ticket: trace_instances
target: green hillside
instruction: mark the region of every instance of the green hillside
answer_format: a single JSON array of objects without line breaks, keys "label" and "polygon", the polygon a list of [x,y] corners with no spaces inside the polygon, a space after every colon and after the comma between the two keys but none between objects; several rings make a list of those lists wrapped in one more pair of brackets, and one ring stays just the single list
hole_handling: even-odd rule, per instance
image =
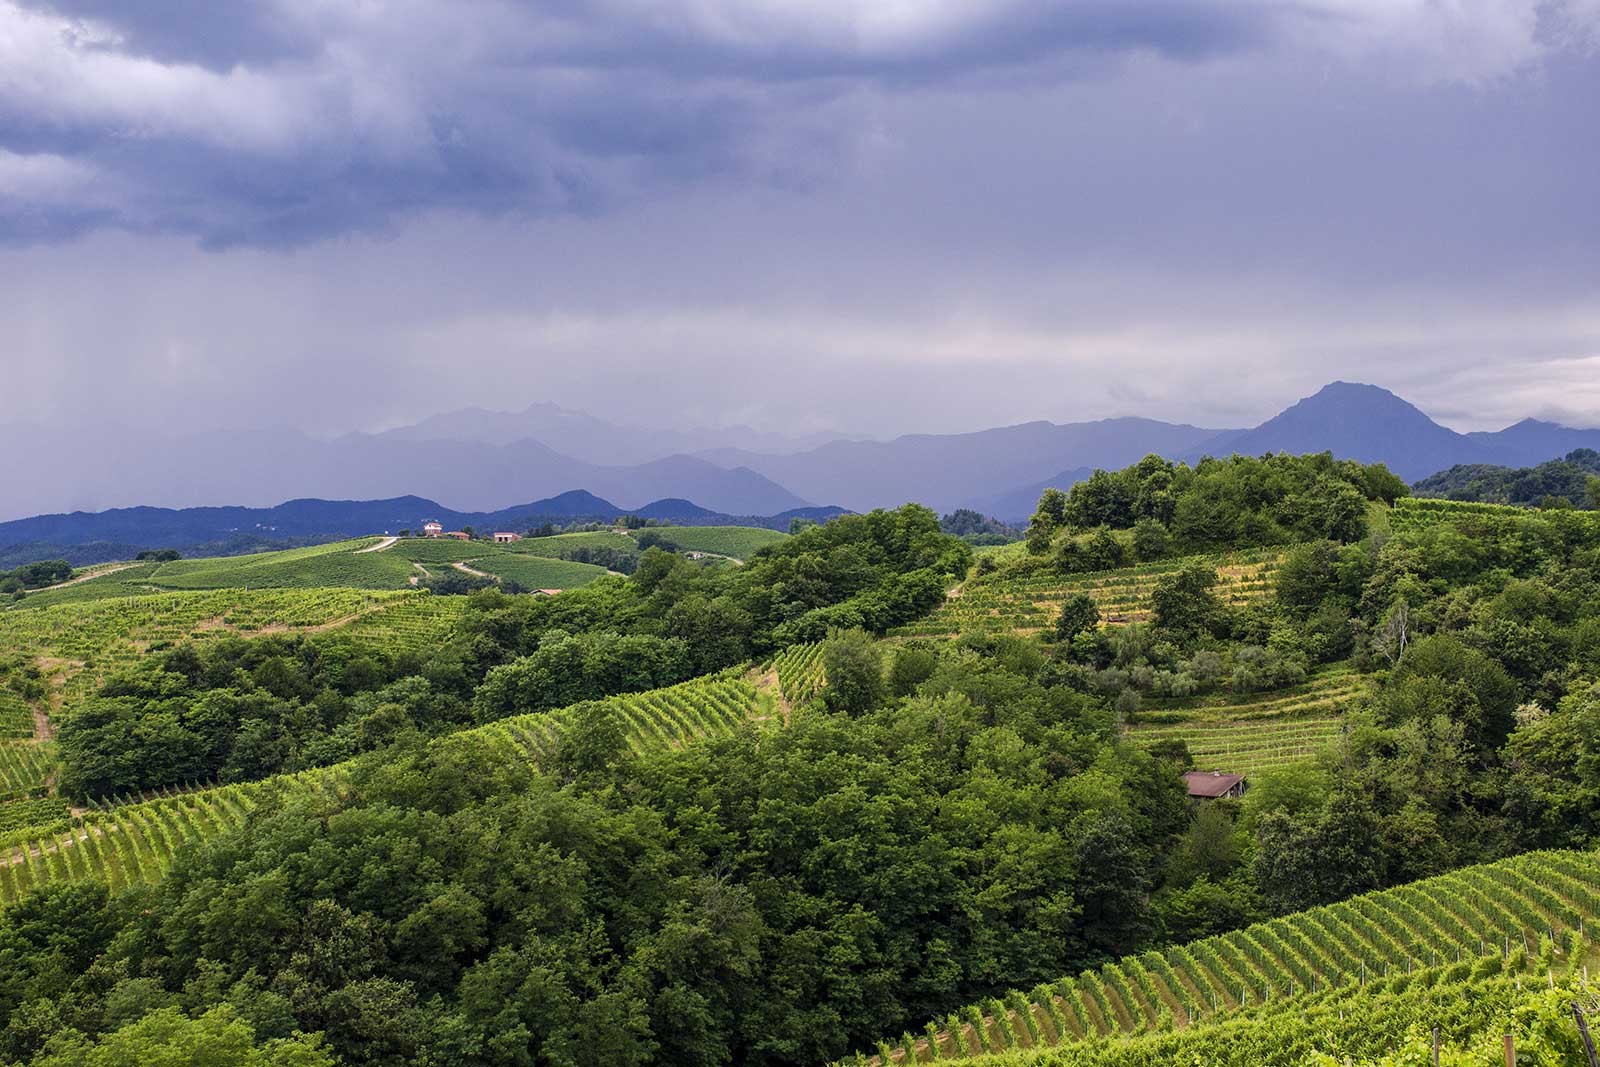
[{"label": "green hillside", "polygon": [[[1411,1063],[1438,1026],[1443,1064],[1479,1063],[1510,1033],[1528,1062],[1569,1062],[1600,895],[1600,531],[1568,514],[1388,503],[1383,473],[1318,457],[1208,462],[1199,473],[1152,460],[1041,503],[1042,523],[1022,545],[976,554],[923,508],[843,517],[753,550],[709,539],[685,550],[740,557],[736,566],[637,551],[644,531],[560,535],[511,543],[371,539],[240,558],[138,565],[25,598],[0,624],[0,1064],[117,1041],[124,1022],[232,1012],[246,1047],[270,1051],[295,1032],[320,1034],[330,1063],[812,1066],[980,1059],[1007,1066]],[[1181,772],[1196,767],[1244,774],[1243,799],[1191,798]]]}]

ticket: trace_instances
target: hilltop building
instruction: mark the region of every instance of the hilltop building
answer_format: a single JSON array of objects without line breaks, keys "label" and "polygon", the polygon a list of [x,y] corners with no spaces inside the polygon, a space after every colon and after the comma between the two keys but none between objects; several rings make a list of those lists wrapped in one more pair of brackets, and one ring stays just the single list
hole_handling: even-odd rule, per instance
[{"label": "hilltop building", "polygon": [[1246,789],[1245,776],[1216,771],[1192,770],[1183,775],[1189,796],[1193,798],[1212,799],[1240,797]]},{"label": "hilltop building", "polygon": [[493,535],[493,542],[501,544],[513,543],[522,540],[522,535],[512,532],[495,532]]},{"label": "hilltop building", "polygon": [[436,521],[429,521],[423,525],[422,529],[424,537],[437,538],[443,536],[443,528],[442,524]]}]

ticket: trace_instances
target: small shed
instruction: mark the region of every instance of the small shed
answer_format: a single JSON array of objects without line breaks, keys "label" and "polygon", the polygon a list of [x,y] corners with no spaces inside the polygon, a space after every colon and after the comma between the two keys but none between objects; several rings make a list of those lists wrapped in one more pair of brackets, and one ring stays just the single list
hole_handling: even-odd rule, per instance
[{"label": "small shed", "polygon": [[424,536],[428,537],[437,538],[443,536],[443,528],[442,524],[436,521],[429,521],[422,526]]},{"label": "small shed", "polygon": [[443,536],[455,539],[459,541],[471,541],[471,535],[464,531],[451,531]]},{"label": "small shed", "polygon": [[501,544],[513,543],[522,540],[522,536],[514,532],[508,532],[503,531],[493,533],[493,542]]},{"label": "small shed", "polygon": [[1193,770],[1183,774],[1189,797],[1206,799],[1233,798],[1241,796],[1246,789],[1245,776],[1234,774],[1227,774],[1214,770]]}]

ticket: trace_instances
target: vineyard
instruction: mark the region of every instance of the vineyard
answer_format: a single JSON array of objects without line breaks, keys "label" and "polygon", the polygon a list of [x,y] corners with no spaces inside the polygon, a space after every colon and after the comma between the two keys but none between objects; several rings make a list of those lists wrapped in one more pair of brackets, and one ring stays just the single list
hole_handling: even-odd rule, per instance
[{"label": "vineyard", "polygon": [[792,706],[798,707],[816,698],[826,683],[825,667],[822,658],[822,643],[817,643],[791,646],[775,657],[772,664],[784,699]]},{"label": "vineyard", "polygon": [[1245,699],[1218,697],[1195,701],[1161,703],[1140,713],[1127,732],[1134,742],[1148,746],[1176,740],[1185,742],[1195,767],[1251,775],[1302,762],[1325,748],[1338,737],[1345,706],[1368,691],[1371,681],[1347,668],[1335,668],[1320,673],[1302,686]]},{"label": "vineyard", "polygon": [[[341,765],[252,783],[222,786],[95,809],[69,820],[59,800],[20,809],[36,821],[0,822],[0,903],[10,902],[32,889],[60,880],[102,879],[115,889],[137,882],[154,880],[164,873],[177,847],[239,825],[264,789],[295,789],[340,781]],[[619,712],[629,747],[636,752],[683,745],[704,738],[730,735],[749,724],[781,726],[775,698],[743,679],[739,668],[662,689],[613,697],[601,702]],[[453,736],[502,742],[512,752],[538,766],[555,752],[562,733],[585,705],[506,719]],[[0,805],[0,821],[12,805]],[[7,767],[0,749],[0,774]]]},{"label": "vineyard", "polygon": [[[0,742],[0,804],[24,798],[46,789],[55,761],[54,755],[49,746],[28,742]],[[5,817],[6,808],[0,805],[0,820]]]},{"label": "vineyard", "polygon": [[503,580],[517,583],[527,589],[562,589],[577,588],[606,575],[607,569],[595,565],[531,555],[504,552],[491,557],[474,559],[465,565]]},{"label": "vineyard", "polygon": [[709,527],[669,527],[650,530],[664,542],[682,551],[698,551],[743,560],[748,558],[761,548],[785,540],[789,535],[765,528],[733,526]]},{"label": "vineyard", "polygon": [[[0,903],[11,903],[32,890],[59,881],[96,880],[108,883],[114,892],[136,883],[154,881],[165,873],[177,848],[241,824],[262,791],[286,780],[274,779],[269,782],[219,787],[84,813],[59,833],[45,832],[21,845],[0,853]],[[303,775],[294,780],[316,780]]]},{"label": "vineyard", "polygon": [[[1174,1063],[1216,1067],[1394,1067],[1430,1064],[1435,1028],[1448,1064],[1489,1066],[1504,1063],[1505,1037],[1510,1035],[1517,1063],[1574,1064],[1585,1063],[1571,1007],[1578,1003],[1591,1019],[1600,1008],[1588,980],[1573,973],[1570,954],[1554,959],[1550,968],[1529,965],[1520,952],[1505,960],[1493,955],[1415,970],[1356,987],[1341,987],[1252,1010],[1207,1025],[1128,1037],[1077,1042],[1066,1046],[1031,1045],[1023,1038],[1010,1050],[982,1054],[987,1067],[1165,1067]],[[898,1044],[885,1047],[873,1061],[910,1062],[904,1049],[916,1043],[909,1035]]]},{"label": "vineyard", "polygon": [[[629,747],[636,753],[659,747],[679,747],[694,740],[731,734],[751,722],[781,725],[772,695],[763,692],[742,677],[739,668],[661,689],[611,697],[597,703],[611,707],[620,714]],[[584,704],[569,708],[514,717],[469,731],[467,735],[506,741],[536,765],[554,753],[561,734]]]},{"label": "vineyard", "polygon": [[0,689],[0,741],[15,739],[30,738],[34,735],[34,722],[31,707],[22,697],[5,689]]},{"label": "vineyard", "polygon": [[392,651],[423,654],[450,639],[465,611],[467,599],[457,596],[436,596],[421,592],[393,594],[380,609],[364,614],[338,631],[343,636],[370,646]]},{"label": "vineyard", "polygon": [[1185,945],[1125,958],[1102,969],[975,1004],[926,1025],[922,1036],[880,1046],[876,1064],[960,1060],[1016,1050],[1062,1049],[1060,1053],[1000,1061],[1037,1064],[1214,1062],[1171,1053],[1228,1042],[1258,1026],[1317,1018],[1326,1006],[1355,1013],[1373,1010],[1369,999],[1522,969],[1537,953],[1540,979],[1561,953],[1570,969],[1582,962],[1585,928],[1600,916],[1600,855],[1586,852],[1541,852],[1462,870],[1399,888],[1373,893]]},{"label": "vineyard", "polygon": [[1553,511],[1527,508],[1511,505],[1422,497],[1403,497],[1395,501],[1389,520],[1390,529],[1396,533],[1414,532],[1440,525],[1458,524],[1465,522],[1504,521],[1537,516],[1546,520],[1554,518],[1592,529],[1600,522],[1600,513],[1570,510]]},{"label": "vineyard", "polygon": [[320,629],[378,610],[402,598],[424,595],[404,592],[384,593],[347,589],[226,590],[160,594],[125,599],[63,604],[49,608],[0,614],[0,647],[41,660],[57,673],[61,697],[69,702],[83,697],[109,675],[134,663],[146,651],[186,640],[204,640],[218,636]]},{"label": "vineyard", "polygon": [[892,636],[937,636],[979,631],[1033,632],[1053,626],[1063,600],[1082,592],[1095,600],[1107,625],[1147,621],[1150,615],[1150,597],[1158,581],[1197,561],[1216,568],[1220,580],[1215,593],[1227,604],[1243,604],[1259,599],[1267,594],[1271,575],[1283,555],[1282,551],[1269,549],[1215,556],[1186,557],[1109,571],[1066,576],[1047,568],[1015,568],[1022,573],[1004,570],[969,580],[928,617],[891,631]]},{"label": "vineyard", "polygon": [[628,554],[637,550],[637,542],[629,535],[608,530],[601,530],[536,537],[530,537],[503,547],[511,553],[560,559],[566,552],[578,549],[607,549]]}]

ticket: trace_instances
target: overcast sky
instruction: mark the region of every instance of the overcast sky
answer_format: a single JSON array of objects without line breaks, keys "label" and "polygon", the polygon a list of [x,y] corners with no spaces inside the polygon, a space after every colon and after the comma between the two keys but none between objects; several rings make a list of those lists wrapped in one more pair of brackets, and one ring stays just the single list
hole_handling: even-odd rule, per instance
[{"label": "overcast sky", "polygon": [[1215,426],[1252,424],[1335,377],[1384,384],[1457,429],[1495,428],[1528,414],[1600,426],[1600,0],[1262,0],[255,0],[0,0],[0,420],[183,428],[284,424],[320,433],[385,428],[460,405],[516,409],[538,400],[646,422],[890,433],[1138,414]]}]

